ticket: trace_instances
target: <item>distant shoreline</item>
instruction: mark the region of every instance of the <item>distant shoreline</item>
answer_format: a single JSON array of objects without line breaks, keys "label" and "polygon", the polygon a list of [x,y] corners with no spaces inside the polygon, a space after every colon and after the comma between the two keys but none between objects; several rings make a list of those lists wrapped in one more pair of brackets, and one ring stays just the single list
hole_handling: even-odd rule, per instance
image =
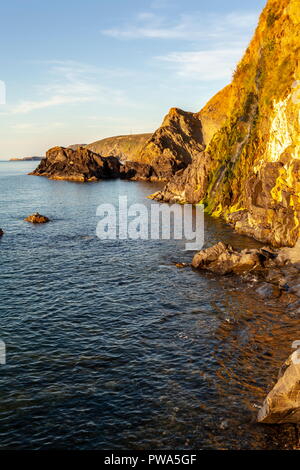
[{"label": "distant shoreline", "polygon": [[27,157],[15,158],[11,158],[7,161],[40,161],[45,157],[35,156],[31,156],[33,157]]}]

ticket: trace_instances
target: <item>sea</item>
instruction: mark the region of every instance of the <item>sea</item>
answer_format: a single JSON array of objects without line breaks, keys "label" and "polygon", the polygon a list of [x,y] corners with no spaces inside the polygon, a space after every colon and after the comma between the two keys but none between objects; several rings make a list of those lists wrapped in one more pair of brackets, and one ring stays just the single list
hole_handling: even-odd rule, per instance
[{"label": "sea", "polygon": [[[195,252],[185,250],[186,240],[101,240],[96,236],[97,208],[102,203],[118,204],[119,196],[127,196],[129,204],[154,204],[147,196],[161,188],[161,184],[115,180],[87,183],[59,181],[28,175],[36,166],[36,162],[2,162],[0,166],[0,227],[6,232],[0,241],[0,339],[6,347],[6,364],[0,364],[0,449],[152,450],[157,449],[191,450],[212,449],[291,449],[297,445],[298,428],[292,425],[263,425],[256,422],[257,413],[264,399],[275,383],[280,364],[291,354],[291,343],[298,338],[298,318],[276,299],[266,301],[257,294],[257,281],[252,277],[220,276],[187,268],[178,269],[176,263],[190,263]],[[213,245],[221,240],[238,248],[261,246],[255,240],[235,233],[221,220],[205,216],[205,247]],[[36,211],[50,218],[51,223],[33,226],[23,219]]]}]

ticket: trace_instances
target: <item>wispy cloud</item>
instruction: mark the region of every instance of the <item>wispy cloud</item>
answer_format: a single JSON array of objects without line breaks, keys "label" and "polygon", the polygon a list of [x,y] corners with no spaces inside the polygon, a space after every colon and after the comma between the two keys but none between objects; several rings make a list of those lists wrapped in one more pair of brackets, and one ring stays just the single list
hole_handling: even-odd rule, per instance
[{"label": "wispy cloud", "polygon": [[[252,35],[260,12],[233,12],[223,15],[209,13],[209,14],[196,13],[192,15],[186,14],[179,17],[176,22],[166,16],[156,14],[152,11],[139,13],[129,24],[103,31],[103,34],[122,40],[144,39],[175,40],[170,43],[175,44],[179,51],[171,50],[163,55],[155,58],[172,70],[177,76],[200,81],[221,80],[230,80],[236,64],[241,58]],[[182,50],[185,43],[187,51]]]},{"label": "wispy cloud", "polygon": [[156,58],[168,64],[173,71],[178,75],[185,78],[191,78],[199,81],[222,80],[229,80],[232,75],[235,65],[241,57],[242,52],[241,48],[234,48],[230,49],[226,49],[206,50],[194,52],[175,52]]},{"label": "wispy cloud", "polygon": [[142,12],[135,17],[130,23],[125,24],[121,27],[110,28],[102,31],[103,34],[120,39],[136,39],[140,38],[161,39],[178,39],[186,41],[205,40],[213,39],[236,41],[245,36],[245,30],[248,31],[254,28],[257,22],[258,17],[258,13],[254,12],[235,12],[222,16],[214,14],[208,14],[196,13],[192,15],[185,14],[180,16],[177,22],[172,21],[159,15],[149,12]]},{"label": "wispy cloud", "polygon": [[[34,111],[61,105],[72,104],[97,101],[119,105],[129,105],[125,92],[121,90],[101,85],[101,79],[104,73],[103,69],[71,61],[51,61],[42,63],[48,67],[47,74],[50,80],[45,84],[36,86],[35,90],[36,98],[29,100],[22,100],[1,114],[10,114],[14,115],[21,114],[26,114]],[[126,76],[127,71],[107,70],[106,75],[111,76],[115,73],[119,77],[123,72]]]}]

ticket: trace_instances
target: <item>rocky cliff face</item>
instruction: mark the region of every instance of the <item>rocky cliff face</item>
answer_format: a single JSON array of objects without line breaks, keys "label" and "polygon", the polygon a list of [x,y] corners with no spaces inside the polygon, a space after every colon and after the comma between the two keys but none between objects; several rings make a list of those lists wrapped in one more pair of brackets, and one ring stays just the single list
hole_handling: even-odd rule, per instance
[{"label": "rocky cliff face", "polygon": [[167,179],[181,170],[185,169],[195,159],[201,154],[214,134],[224,123],[226,119],[231,87],[229,86],[217,94],[200,112],[196,113],[186,112],[177,108],[171,108],[168,114],[166,115],[160,128],[154,133],[134,159],[152,165],[163,178]]},{"label": "rocky cliff face", "polygon": [[[227,108],[225,112],[222,97],[216,101],[212,118],[223,125],[216,132],[210,126],[211,135],[203,139],[207,146],[205,151],[201,153],[200,147],[193,144],[195,151],[192,155],[192,161],[186,170],[176,174],[162,193],[155,195],[159,200],[205,204],[207,212],[215,216],[222,216],[240,232],[277,246],[293,246],[299,237],[300,227],[300,84],[300,17],[299,0],[269,0],[261,16],[257,30],[242,60],[238,65],[228,93]],[[204,128],[203,116],[208,122],[205,108],[198,114]]]}]

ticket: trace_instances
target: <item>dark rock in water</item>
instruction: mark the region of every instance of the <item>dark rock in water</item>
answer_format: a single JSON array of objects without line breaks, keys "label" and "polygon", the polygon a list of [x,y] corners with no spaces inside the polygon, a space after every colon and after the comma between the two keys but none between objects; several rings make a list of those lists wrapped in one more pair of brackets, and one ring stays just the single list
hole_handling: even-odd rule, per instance
[{"label": "dark rock in water", "polygon": [[266,262],[274,256],[274,253],[270,251],[266,248],[262,249],[254,249],[239,251],[235,250],[229,245],[224,244],[223,242],[219,242],[218,244],[202,251],[198,252],[194,257],[192,263],[192,267],[207,270],[219,274],[227,274],[231,273],[242,274],[251,271],[262,269],[265,267]]},{"label": "dark rock in water", "polygon": [[38,213],[33,214],[24,219],[26,221],[35,224],[43,224],[48,222],[51,220],[47,217],[42,215],[37,212]]},{"label": "dark rock in water", "polygon": [[1,238],[4,234],[4,232],[1,228],[0,230],[0,236]]},{"label": "dark rock in water", "polygon": [[86,148],[80,147],[74,148],[54,147],[47,152],[46,157],[31,175],[45,176],[51,179],[58,179],[81,182],[96,181],[103,179],[121,178],[125,179],[142,180],[158,180],[160,175],[156,173],[151,165],[133,161],[127,161],[123,163],[116,157],[112,156],[108,157],[103,157]]},{"label": "dark rock in water", "polygon": [[300,351],[298,348],[283,365],[279,373],[278,380],[276,384],[265,400],[258,414],[257,420],[261,423],[277,424],[286,423],[300,423]]},{"label": "dark rock in water", "polygon": [[75,149],[60,147],[55,147],[46,152],[46,157],[35,170],[35,171],[30,174],[41,176],[46,176],[51,179],[59,179],[83,182],[88,181],[93,181],[106,178],[116,178],[119,174],[120,163],[118,159],[114,157],[110,157],[104,158],[97,154],[85,148],[79,147]]},{"label": "dark rock in water", "polygon": [[239,275],[252,272],[259,283],[256,292],[265,299],[279,299],[280,302],[286,304],[290,312],[295,314],[299,309],[296,303],[300,296],[300,266],[298,262],[294,263],[292,262],[298,259],[298,247],[290,249],[273,250],[267,247],[256,249],[237,251],[229,245],[219,242],[219,243],[207,249],[198,252],[194,257],[192,263],[193,268],[205,270],[222,275],[233,273]]}]

